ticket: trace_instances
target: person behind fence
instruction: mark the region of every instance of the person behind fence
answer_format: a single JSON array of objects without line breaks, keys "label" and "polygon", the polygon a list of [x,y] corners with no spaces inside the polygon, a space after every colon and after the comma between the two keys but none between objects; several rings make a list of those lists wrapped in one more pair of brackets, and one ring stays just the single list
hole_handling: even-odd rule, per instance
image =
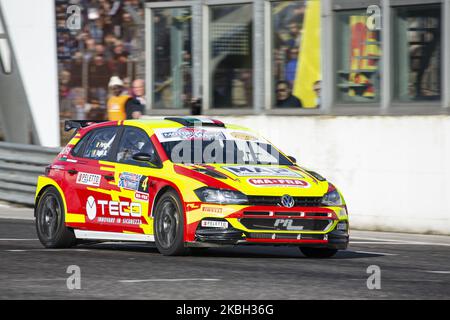
[{"label": "person behind fence", "polygon": [[302,108],[303,106],[300,100],[292,94],[292,90],[289,82],[285,81],[279,81],[276,86],[276,96],[277,100],[276,105],[277,107],[286,108]]},{"label": "person behind fence", "polygon": [[108,99],[107,106],[107,110],[108,120],[115,121],[126,120],[126,104],[130,97],[129,95],[124,93],[124,83],[120,78],[116,76],[112,76],[109,82],[108,86],[112,92],[112,96]]},{"label": "person behind fence", "polygon": [[126,111],[126,119],[137,119],[141,118],[145,111],[145,103],[146,105],[145,96],[145,81],[141,79],[137,79],[132,82],[132,96],[126,103],[125,109]]}]

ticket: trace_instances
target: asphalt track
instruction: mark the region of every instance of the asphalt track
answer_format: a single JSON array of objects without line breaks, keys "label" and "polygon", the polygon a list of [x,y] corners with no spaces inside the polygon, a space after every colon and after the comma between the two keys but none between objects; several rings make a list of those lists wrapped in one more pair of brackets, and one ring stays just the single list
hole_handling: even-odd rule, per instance
[{"label": "asphalt track", "polygon": [[[348,250],[339,252],[333,259],[319,260],[305,258],[297,248],[260,246],[211,249],[195,256],[179,257],[166,257],[161,255],[151,245],[136,243],[110,243],[83,245],[71,249],[57,250],[44,249],[37,239],[30,209],[13,208],[0,204],[0,299],[202,299],[412,299],[450,299],[450,237],[357,231],[351,231],[351,243]],[[79,266],[81,274],[81,289],[67,289],[67,268],[72,265]],[[380,268],[380,289],[369,289],[367,268],[374,265]]]}]

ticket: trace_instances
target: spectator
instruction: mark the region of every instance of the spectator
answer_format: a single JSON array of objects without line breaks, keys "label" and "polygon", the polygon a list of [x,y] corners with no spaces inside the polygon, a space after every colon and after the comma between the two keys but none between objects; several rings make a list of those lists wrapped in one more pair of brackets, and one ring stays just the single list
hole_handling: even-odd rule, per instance
[{"label": "spectator", "polygon": [[279,81],[277,84],[276,89],[276,93],[277,101],[276,106],[282,108],[302,108],[303,106],[300,100],[296,97],[292,95],[292,90],[290,85],[289,82],[285,81]]},{"label": "spectator", "polygon": [[292,86],[295,80],[296,76],[298,62],[298,58],[299,50],[296,48],[290,48],[288,52],[288,60],[286,64],[285,71],[285,80],[289,82],[291,86]]},{"label": "spectator", "polygon": [[123,94],[124,89],[124,85],[122,80],[116,76],[112,76],[108,85],[112,92],[112,96],[109,99],[107,103],[107,108],[108,120],[115,121],[126,120],[126,109],[125,107],[127,102],[131,97],[127,94]]},{"label": "spectator", "polygon": [[[134,52],[135,46],[139,44],[141,35],[134,17],[144,17],[143,1],[137,0],[57,0],[55,6],[57,29],[58,71],[61,77],[60,84],[61,117],[68,116],[82,119],[85,111],[87,118],[97,119],[106,118],[106,109],[108,82],[113,75],[120,77],[121,79],[134,78],[136,70],[142,70],[137,68],[137,63],[142,63],[144,59],[130,61],[128,57],[130,52]],[[67,7],[75,2],[82,7],[83,21],[82,29],[76,32],[66,29]],[[87,67],[83,68],[85,62]],[[88,87],[82,89],[84,85]]]},{"label": "spectator", "polygon": [[127,101],[126,106],[126,119],[137,119],[141,118],[145,111],[145,103],[146,105],[145,96],[145,84],[143,79],[137,79],[132,82],[132,98]]},{"label": "spectator", "polygon": [[317,97],[316,99],[316,103],[315,108],[320,108],[321,104],[321,81],[319,80],[315,82],[314,82],[313,86],[313,90],[315,91]]}]

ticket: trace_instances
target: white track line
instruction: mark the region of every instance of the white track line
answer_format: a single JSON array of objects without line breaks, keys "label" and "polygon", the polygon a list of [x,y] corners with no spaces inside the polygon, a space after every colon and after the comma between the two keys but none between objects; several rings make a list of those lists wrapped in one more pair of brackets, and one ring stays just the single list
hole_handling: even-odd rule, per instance
[{"label": "white track line", "polygon": [[438,274],[450,274],[450,271],[425,271],[423,272]]},{"label": "white track line", "polygon": [[[350,242],[350,244],[374,244],[378,245],[381,244],[412,245],[427,245],[446,246],[450,246],[450,243],[429,242],[415,241],[402,240],[394,239],[385,239],[375,238],[355,237],[351,237]],[[352,239],[363,240],[368,240],[366,241],[352,241]],[[369,242],[372,241],[374,242]]]},{"label": "white track line", "polygon": [[221,279],[198,278],[182,278],[180,279],[146,279],[126,280],[120,280],[117,282],[124,283],[134,283],[153,282],[176,282],[195,281],[221,281]]},{"label": "white track line", "polygon": [[379,255],[390,256],[397,256],[398,254],[389,253],[379,252],[363,251],[352,251],[350,252],[365,254]]},{"label": "white track line", "polygon": [[38,239],[29,239],[21,238],[23,239],[19,238],[0,238],[0,241],[38,241]]}]

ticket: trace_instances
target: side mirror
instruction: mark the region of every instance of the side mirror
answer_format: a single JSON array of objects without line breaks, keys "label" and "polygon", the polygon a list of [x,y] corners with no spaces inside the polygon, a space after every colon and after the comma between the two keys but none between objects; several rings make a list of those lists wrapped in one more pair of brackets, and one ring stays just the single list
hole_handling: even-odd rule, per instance
[{"label": "side mirror", "polygon": [[296,162],[297,164],[297,161],[295,157],[291,156],[287,156],[288,159],[295,164]]},{"label": "side mirror", "polygon": [[140,153],[137,153],[132,156],[133,160],[144,162],[149,162],[153,164],[156,164],[156,157],[153,155],[146,153],[138,152]]}]

